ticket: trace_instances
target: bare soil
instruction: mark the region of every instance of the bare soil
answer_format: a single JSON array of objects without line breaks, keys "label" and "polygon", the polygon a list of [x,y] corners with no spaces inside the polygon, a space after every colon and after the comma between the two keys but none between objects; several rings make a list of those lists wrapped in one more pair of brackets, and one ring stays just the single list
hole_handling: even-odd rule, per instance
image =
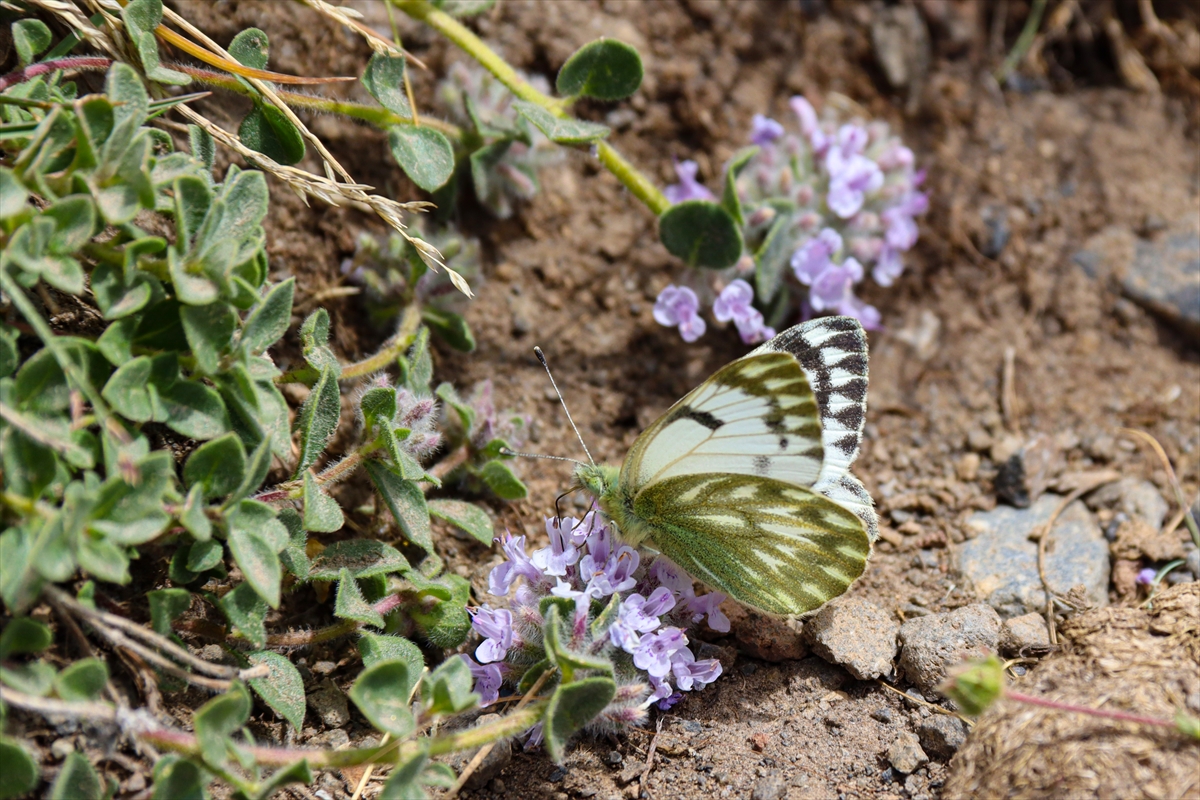
[{"label": "bare soil", "polygon": [[[885,534],[864,577],[850,591],[897,615],[953,609],[978,599],[950,566],[970,512],[995,506],[993,449],[1040,432],[1057,435],[1067,474],[1102,467],[1151,480],[1173,504],[1167,477],[1154,457],[1117,433],[1123,427],[1147,431],[1162,444],[1189,499],[1200,485],[1200,358],[1196,344],[1085,273],[1071,258],[1093,234],[1115,224],[1144,235],[1155,223],[1200,215],[1196,71],[1160,73],[1164,92],[1136,92],[1123,84],[1110,52],[1059,41],[1049,79],[1024,91],[1001,91],[989,75],[1015,41],[1029,4],[1009,2],[997,45],[992,5],[967,3],[949,16],[970,21],[969,36],[935,23],[928,70],[913,88],[891,89],[875,55],[869,31],[878,3],[663,1],[638,3],[503,0],[471,25],[518,67],[551,76],[574,49],[602,35],[618,37],[640,50],[647,78],[611,140],[628,158],[664,183],[672,180],[671,157],[695,159],[712,186],[725,159],[744,142],[754,112],[785,118],[787,98],[800,92],[819,105],[838,92],[893,125],[926,168],[932,205],[905,274],[892,289],[870,288],[865,297],[883,311],[885,328],[871,335],[871,380],[866,441],[856,469],[879,506]],[[564,164],[542,173],[543,192],[506,222],[491,219],[467,197],[456,217],[461,229],[483,240],[484,280],[466,314],[479,343],[472,355],[438,349],[435,376],[464,388],[492,379],[498,405],[533,415],[535,451],[575,457],[581,451],[531,350],[541,344],[596,460],[619,463],[636,435],[672,402],[744,349],[729,330],[687,346],[650,316],[654,297],[682,268],[656,240],[654,218],[585,152],[572,152]],[[880,682],[860,682],[814,656],[772,663],[743,654],[715,685],[686,699],[642,730],[579,742],[561,769],[539,753],[519,753],[494,781],[463,796],[528,798],[691,797],[888,798],[941,796],[953,770],[941,756],[907,777],[888,771],[887,749],[936,710],[905,699]],[[174,2],[175,6],[221,44],[250,24],[270,33],[272,69],[310,75],[357,75],[370,54],[365,45],[296,2]],[[284,188],[274,185],[268,244],[273,279],[298,276],[298,305],[341,283],[338,263],[353,252],[357,231],[385,232],[379,220],[353,210],[306,206]],[[417,199],[376,131],[330,119],[316,119],[315,129],[355,178],[399,199]],[[528,501],[495,508],[498,524],[540,540],[555,497],[570,484],[569,466],[532,460],[518,466],[531,490]],[[1160,734],[1122,728],[1120,746],[1132,753],[1170,747],[1172,760],[1192,766],[1190,783],[1160,774],[1108,785],[1116,796],[1196,797],[1200,760],[1196,745],[1166,744]],[[952,768],[975,795],[1071,796],[1087,788],[1052,759],[1036,768],[1062,771],[1060,782],[983,776],[993,766],[960,758]],[[1158,654],[1158,671],[1142,669],[1104,685],[1106,696],[1144,697],[1150,682],[1200,670],[1197,626],[1169,633],[1184,643]],[[1035,692],[1043,670],[1054,670],[1057,689],[1084,703],[1101,702],[1088,688],[1100,650],[1072,644],[1070,627],[1063,649],[1021,679]],[[324,301],[333,316],[335,345],[347,360],[369,355],[385,335],[365,326],[357,298]],[[459,54],[427,31],[400,19],[405,45],[431,66],[416,75],[418,97],[428,100],[436,77]],[[445,534],[442,551],[484,599],[485,575],[499,556]],[[1091,734],[1093,723],[1063,716],[1009,731],[1047,748]],[[297,656],[337,663],[331,679],[348,686],[358,668],[349,644]],[[1164,637],[1128,605],[1089,612],[1127,621],[1127,638]],[[203,108],[215,120],[236,128],[238,101],[218,97]],[[1005,214],[1009,241],[991,258],[992,218]],[[355,2],[371,24],[388,25],[381,4]],[[1005,348],[1013,349],[1011,398],[1003,399]],[[1117,3],[1120,19],[1136,30],[1136,3]],[[299,742],[330,736],[311,719]],[[333,775],[321,785],[339,799],[349,792]],[[586,117],[603,121],[611,106],[583,106]],[[282,731],[263,709],[262,734]],[[1194,27],[1195,13],[1163,4]],[[204,699],[183,694],[165,701],[195,705]],[[1028,758],[1003,762],[1032,770]],[[1109,624],[1089,617],[1089,632]],[[738,648],[734,635],[714,643]]]}]

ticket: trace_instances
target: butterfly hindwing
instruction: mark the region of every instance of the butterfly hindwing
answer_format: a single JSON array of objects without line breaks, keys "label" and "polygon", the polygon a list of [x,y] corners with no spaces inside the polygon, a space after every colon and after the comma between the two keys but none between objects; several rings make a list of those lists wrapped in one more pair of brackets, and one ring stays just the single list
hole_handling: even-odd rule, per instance
[{"label": "butterfly hindwing", "polygon": [[772,478],[790,484],[808,486],[819,478],[822,461],[821,426],[816,400],[805,375],[793,355],[779,352],[749,355],[726,366],[679,401],[635,441],[622,469],[622,481],[635,492],[671,477],[710,473],[730,473]]},{"label": "butterfly hindwing", "polygon": [[653,546],[692,575],[746,605],[777,615],[803,614],[842,594],[864,569],[871,546],[858,516],[822,495],[805,488],[762,477],[725,474],[675,476],[655,483],[634,497],[632,513],[647,527]]}]

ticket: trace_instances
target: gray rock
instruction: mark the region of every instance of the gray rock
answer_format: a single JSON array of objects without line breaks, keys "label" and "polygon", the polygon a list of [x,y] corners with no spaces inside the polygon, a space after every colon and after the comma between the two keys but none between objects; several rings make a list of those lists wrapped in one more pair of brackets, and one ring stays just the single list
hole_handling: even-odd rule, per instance
[{"label": "gray rock", "polygon": [[340,728],[350,720],[350,715],[346,696],[338,686],[330,679],[326,678],[319,684],[317,689],[309,693],[307,700],[309,706],[327,728]]},{"label": "gray rock", "polygon": [[776,772],[772,772],[760,778],[755,784],[750,795],[751,800],[779,800],[785,796],[787,786],[781,775]]},{"label": "gray rock", "polygon": [[[497,777],[512,760],[512,750],[509,738],[497,741],[478,767],[464,784],[464,788],[474,790],[483,788],[488,782]],[[475,757],[481,748],[475,748],[468,751],[457,753],[450,762],[456,773],[460,773]],[[474,727],[478,727],[490,723],[499,721],[501,717],[496,714],[484,714],[479,717]]]},{"label": "gray rock", "polygon": [[999,645],[1001,652],[1013,656],[1028,656],[1047,651],[1050,647],[1049,631],[1044,618],[1040,613],[1034,612],[1004,621],[1000,629]]},{"label": "gray rock", "polygon": [[809,638],[813,652],[827,661],[842,665],[858,680],[875,679],[892,671],[892,664],[897,652],[896,636],[900,626],[892,616],[868,601],[858,598],[844,598],[825,605],[805,626],[805,634]]},{"label": "gray rock", "polygon": [[928,763],[929,758],[922,748],[917,736],[909,731],[902,731],[888,749],[888,761],[897,772],[907,774]]},{"label": "gray rock", "polygon": [[929,694],[945,679],[950,668],[967,659],[996,652],[1001,622],[995,610],[985,604],[977,603],[946,613],[932,614],[907,620],[900,628],[899,635],[901,650],[899,665],[905,676],[923,692]]},{"label": "gray rock", "polygon": [[949,759],[965,741],[967,733],[965,724],[957,718],[949,715],[941,714],[935,714],[921,723],[918,730],[919,741],[926,752]]},{"label": "gray rock", "polygon": [[[960,547],[956,553],[958,570],[972,582],[977,596],[985,600],[1003,616],[1008,618],[1043,609],[1046,599],[1037,566],[1038,544],[1028,538],[1030,533],[1044,525],[1061,503],[1062,498],[1053,494],[1045,494],[1027,510],[1000,507],[988,512],[977,512],[967,520],[966,527],[976,535]],[[1082,584],[1088,598],[1097,608],[1108,605],[1109,558],[1108,543],[1092,516],[1080,501],[1070,504],[1057,519],[1047,538],[1045,553],[1045,572],[1051,590],[1064,593]]]},{"label": "gray rock", "polygon": [[1131,477],[1127,477],[1103,486],[1088,495],[1087,503],[1090,508],[1112,508],[1131,517],[1140,517],[1156,530],[1161,529],[1169,510],[1169,505],[1155,485],[1147,480]]},{"label": "gray rock", "polygon": [[1187,553],[1185,560],[1187,568],[1192,574],[1194,578],[1200,580],[1200,549],[1194,549]]}]

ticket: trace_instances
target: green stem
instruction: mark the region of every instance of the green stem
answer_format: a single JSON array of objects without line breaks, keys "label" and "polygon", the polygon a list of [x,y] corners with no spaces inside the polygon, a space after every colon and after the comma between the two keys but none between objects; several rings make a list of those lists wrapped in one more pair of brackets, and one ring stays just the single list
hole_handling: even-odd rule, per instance
[{"label": "green stem", "polygon": [[631,164],[611,145],[605,141],[599,141],[596,146],[597,156],[602,164],[658,217],[669,208],[670,203],[660,190],[642,173]]}]

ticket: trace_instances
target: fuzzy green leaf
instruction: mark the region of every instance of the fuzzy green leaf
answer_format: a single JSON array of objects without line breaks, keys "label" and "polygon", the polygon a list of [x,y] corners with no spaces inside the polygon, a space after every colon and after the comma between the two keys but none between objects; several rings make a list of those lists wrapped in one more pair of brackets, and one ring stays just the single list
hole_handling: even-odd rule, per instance
[{"label": "fuzzy green leaf", "polygon": [[752,157],[757,154],[760,148],[755,146],[744,148],[736,153],[726,169],[724,188],[720,204],[730,213],[738,227],[745,226],[745,221],[742,206],[737,192],[736,181],[737,176],[742,172]]},{"label": "fuzzy green leaf", "polygon": [[[451,591],[451,598],[431,606],[409,607],[409,613],[424,638],[438,647],[456,647],[465,640],[471,629],[471,622],[465,608],[470,601],[470,583],[452,572],[441,576],[436,582]],[[435,596],[430,587],[423,587],[422,592],[428,596]],[[408,576],[415,584],[418,580],[412,572]]]},{"label": "fuzzy green leaf", "polygon": [[515,110],[553,141],[560,144],[575,145],[591,144],[607,137],[611,131],[607,126],[567,117],[559,117],[531,102],[515,99],[513,106]]},{"label": "fuzzy green leaf", "polygon": [[21,664],[0,664],[0,682],[22,693],[38,697],[43,697],[49,694],[52,688],[56,672],[54,667],[42,660]]},{"label": "fuzzy green leaf", "polygon": [[32,791],[41,780],[37,765],[29,753],[18,741],[0,735],[0,800],[11,800]]},{"label": "fuzzy green leaf", "polygon": [[78,752],[71,752],[67,756],[60,771],[51,788],[48,796],[49,800],[104,800],[106,794],[104,782],[85,756]]},{"label": "fuzzy green leaf", "polygon": [[427,800],[428,796],[421,786],[421,774],[427,762],[429,745],[428,740],[420,739],[420,750],[408,761],[394,767],[376,800]]},{"label": "fuzzy green leaf", "polygon": [[265,618],[268,612],[268,606],[249,583],[241,583],[217,602],[219,606],[238,634],[256,648],[265,647],[267,636],[265,626]]},{"label": "fuzzy green leaf", "polygon": [[693,200],[674,204],[659,217],[659,236],[667,250],[684,261],[688,266],[721,269],[733,266],[741,256],[743,249],[742,235],[732,215],[718,204],[708,201]]},{"label": "fuzzy green leaf", "polygon": [[480,471],[480,476],[489,489],[499,497],[506,500],[515,500],[522,499],[527,496],[527,489],[521,480],[516,476],[508,465],[499,460],[493,460],[486,463]]},{"label": "fuzzy green leaf", "polygon": [[212,524],[205,512],[205,505],[203,497],[203,486],[195,485],[188,492],[181,510],[178,515],[179,521],[188,532],[199,541],[207,541],[212,536]]},{"label": "fuzzy green leaf", "polygon": [[347,568],[340,570],[335,604],[334,615],[342,619],[346,619],[381,628],[385,625],[383,616],[366,601],[357,583]]},{"label": "fuzzy green leaf", "polygon": [[174,754],[167,754],[155,763],[153,773],[153,793],[150,800],[208,800],[204,788],[209,779],[194,761],[182,759]]},{"label": "fuzzy green leaf", "polygon": [[341,399],[336,372],[327,365],[322,367],[320,377],[296,416],[294,429],[300,431],[300,453],[294,477],[298,477],[316,461],[329,439],[335,431],[340,417]]},{"label": "fuzzy green leaf", "polygon": [[189,571],[199,574],[214,568],[221,563],[224,557],[224,549],[220,542],[212,539],[194,542],[188,549],[187,567]]},{"label": "fuzzy green leaf", "polygon": [[239,32],[231,41],[228,47],[228,53],[240,63],[251,68],[261,70],[267,67],[269,55],[269,42],[267,34],[258,28],[248,28]]},{"label": "fuzzy green leaf", "polygon": [[453,348],[462,352],[473,352],[476,347],[476,342],[470,327],[463,316],[452,312],[429,306],[422,308],[422,320],[432,331],[436,333]]},{"label": "fuzzy green leaf", "polygon": [[172,622],[189,609],[191,602],[191,595],[186,589],[178,588],[159,589],[146,593],[150,609],[152,627],[155,632],[164,636],[169,636],[173,635]]},{"label": "fuzzy green leaf", "polygon": [[270,671],[269,676],[250,680],[249,685],[269,706],[290,723],[297,732],[302,729],[306,705],[303,681],[298,671],[289,658],[280,654],[268,651],[261,651],[248,654],[248,659],[252,665],[265,664]]},{"label": "fuzzy green leaf", "polygon": [[218,393],[204,384],[193,380],[178,380],[167,388],[158,390],[165,412],[160,419],[156,413],[156,421],[162,421],[178,433],[202,441],[212,439],[228,431],[230,427],[228,413]]},{"label": "fuzzy green leaf", "polygon": [[247,581],[270,607],[277,608],[279,603],[282,572],[277,550],[256,528],[241,523],[249,520],[242,520],[240,514],[230,519],[230,528],[227,541],[232,555],[245,576]]},{"label": "fuzzy green leaf", "polygon": [[56,675],[54,686],[56,694],[61,698],[69,702],[85,702],[95,700],[103,690],[109,678],[108,666],[98,658],[84,658],[69,665]]},{"label": "fuzzy green leaf", "polygon": [[193,158],[203,165],[206,171],[211,171],[214,164],[216,148],[214,139],[206,130],[192,123],[188,128],[189,149]]},{"label": "fuzzy green leaf", "polygon": [[397,693],[408,697],[424,669],[424,657],[418,646],[408,639],[398,636],[367,633],[358,640],[358,648],[366,668],[384,661],[399,660],[408,664],[408,672],[411,682],[403,687],[397,687]]},{"label": "fuzzy green leaf", "polygon": [[461,657],[451,657],[433,670],[421,684],[422,697],[429,715],[434,716],[457,714],[475,707],[480,702],[480,696],[472,691],[473,679],[467,663]]},{"label": "fuzzy green leaf", "polygon": [[377,420],[385,424],[391,421],[397,410],[395,389],[388,387],[377,387],[368,390],[363,394],[359,404],[368,428],[374,425]]},{"label": "fuzzy green leaf", "polygon": [[285,568],[301,581],[307,580],[310,574],[311,564],[306,551],[307,543],[307,534],[303,528],[299,514],[293,508],[283,508],[277,517],[289,532],[289,541],[286,547],[280,553],[281,562]]},{"label": "fuzzy green leaf", "polygon": [[303,490],[303,527],[307,530],[317,532],[335,532],[341,529],[344,524],[344,517],[341,508],[337,502],[322,491],[317,485],[315,478],[311,472],[305,472]]},{"label": "fuzzy green leaf", "polygon": [[29,193],[16,177],[12,170],[6,167],[0,167],[0,220],[7,220],[18,215],[30,207],[26,203]]},{"label": "fuzzy green leaf", "polygon": [[365,466],[369,476],[375,485],[405,538],[429,553],[433,551],[432,538],[428,509],[423,492],[414,481],[403,479],[396,470],[378,460],[366,460]]},{"label": "fuzzy green leaf", "polygon": [[290,278],[274,286],[247,317],[242,330],[240,344],[247,351],[254,354],[262,353],[281,339],[286,332],[290,322],[295,286],[295,278]]},{"label": "fuzzy green leaf", "polygon": [[466,532],[483,544],[490,546],[494,537],[493,523],[487,513],[477,505],[457,500],[436,499],[428,501],[428,510],[430,515],[444,520]]},{"label": "fuzzy green leaf", "polygon": [[183,471],[184,483],[189,487],[199,485],[202,489],[204,499],[224,497],[234,491],[244,479],[246,470],[246,454],[240,438],[236,434],[230,433],[205,443],[194,451],[188,458]]},{"label": "fuzzy green leaf", "polygon": [[479,14],[495,6],[496,0],[432,0],[432,5],[442,10],[451,16],[460,18]]},{"label": "fuzzy green leaf", "polygon": [[409,126],[393,126],[389,131],[389,145],[396,161],[415,184],[426,191],[432,192],[446,184],[454,173],[455,163],[453,148],[444,134],[432,128]]},{"label": "fuzzy green leaf", "polygon": [[48,647],[52,640],[51,632],[48,626],[41,622],[28,617],[16,617],[7,624],[0,636],[0,660],[6,660],[13,655],[29,653],[38,653]]},{"label": "fuzzy green leaf", "polygon": [[409,691],[419,675],[412,675],[407,661],[397,659],[381,661],[363,670],[349,692],[349,697],[375,727],[399,739],[405,738],[415,730],[415,721],[409,706]]},{"label": "fuzzy green leaf", "polygon": [[243,118],[238,131],[238,137],[246,146],[265,155],[278,163],[289,166],[297,163],[303,159],[305,152],[305,142],[299,129],[275,106],[260,102]]},{"label": "fuzzy green leaf", "polygon": [[361,80],[365,88],[383,107],[404,118],[412,118],[412,113],[404,86],[405,62],[404,57],[394,57],[375,53],[369,61]]},{"label": "fuzzy green leaf", "polygon": [[548,753],[555,762],[561,764],[565,757],[566,745],[569,739],[597,716],[612,700],[616,692],[616,683],[609,677],[590,677],[578,681],[559,685],[550,698],[543,720],[544,742]]},{"label": "fuzzy green leaf", "polygon": [[48,26],[42,21],[35,19],[21,19],[13,23],[11,30],[12,40],[17,52],[20,65],[25,66],[33,63],[34,59],[48,47],[52,40],[52,34]]},{"label": "fuzzy green leaf", "polygon": [[232,746],[231,735],[243,726],[248,719],[251,708],[251,698],[244,685],[239,681],[235,681],[229,691],[208,701],[194,715],[194,731],[205,760],[212,765],[224,765],[228,759],[228,752]]},{"label": "fuzzy green leaf", "polygon": [[229,349],[233,334],[237,327],[238,317],[232,306],[222,301],[202,306],[184,306],[180,311],[184,331],[200,372],[211,376],[219,371],[221,356]]},{"label": "fuzzy green leaf", "polygon": [[615,39],[599,39],[583,46],[572,55],[561,68],[556,79],[556,87],[559,94],[567,97],[584,96],[607,101],[620,100],[633,94],[640,86],[643,76],[642,62],[636,49]]},{"label": "fuzzy green leaf", "polygon": [[338,579],[342,568],[348,569],[355,578],[363,578],[409,570],[409,563],[399,551],[387,544],[375,540],[355,539],[338,542],[326,548],[312,560],[309,576],[312,580],[329,581]]}]

